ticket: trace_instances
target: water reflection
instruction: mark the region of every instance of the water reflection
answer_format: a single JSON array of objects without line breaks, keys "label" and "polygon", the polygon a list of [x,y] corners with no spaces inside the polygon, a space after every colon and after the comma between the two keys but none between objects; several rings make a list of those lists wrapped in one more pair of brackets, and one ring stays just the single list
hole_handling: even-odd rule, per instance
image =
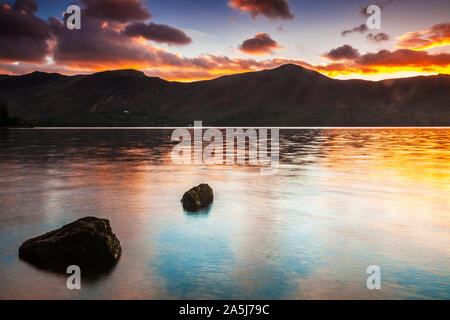
[{"label": "water reflection", "polygon": [[209,214],[213,206],[212,203],[211,205],[201,208],[198,211],[194,212],[193,212],[183,209],[184,214],[191,217],[207,217]]},{"label": "water reflection", "polygon": [[[0,274],[0,298],[275,298],[450,298],[450,218],[450,129],[320,129],[316,130],[282,130],[280,134],[280,166],[277,176],[261,176],[258,166],[226,165],[202,166],[173,164],[169,156],[174,143],[170,141],[171,130],[13,130],[0,132]],[[80,292],[69,292],[65,287],[65,278],[37,270],[18,260],[17,249],[24,240],[88,215],[108,218],[122,245],[123,255],[115,269],[105,277],[87,284]],[[184,212],[179,200],[185,191],[203,182],[210,184],[216,193],[213,205],[203,212],[193,215]],[[367,266],[376,264],[382,268],[382,290],[366,290]]]}]

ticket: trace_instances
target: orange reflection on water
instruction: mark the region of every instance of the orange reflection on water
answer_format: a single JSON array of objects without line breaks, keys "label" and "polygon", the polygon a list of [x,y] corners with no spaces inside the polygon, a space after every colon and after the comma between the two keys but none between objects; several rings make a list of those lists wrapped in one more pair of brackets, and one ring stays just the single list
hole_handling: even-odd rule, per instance
[{"label": "orange reflection on water", "polygon": [[386,174],[393,175],[398,179],[423,184],[427,184],[431,187],[437,184],[441,188],[450,189],[450,130],[445,129],[352,129],[343,135],[341,130],[330,129],[331,137],[322,146],[327,157],[327,165],[334,168],[357,168],[354,163],[366,167],[369,175]]}]

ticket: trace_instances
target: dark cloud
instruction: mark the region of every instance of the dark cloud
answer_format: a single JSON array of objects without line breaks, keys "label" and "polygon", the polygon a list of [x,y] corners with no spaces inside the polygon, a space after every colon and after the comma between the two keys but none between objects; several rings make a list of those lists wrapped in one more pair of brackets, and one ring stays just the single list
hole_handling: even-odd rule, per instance
[{"label": "dark cloud", "polygon": [[[75,32],[67,29],[61,20],[54,18],[49,19],[52,33],[56,41],[53,51],[54,61],[62,65],[72,68],[82,69],[101,70],[130,68],[139,69],[157,66],[164,67],[179,64],[179,57],[163,50],[133,39],[135,37],[140,37],[160,43],[179,44],[187,44],[192,41],[183,31],[166,25],[150,23],[133,22],[127,23],[123,26],[119,20],[125,20],[125,16],[120,17],[103,14],[98,17],[90,12],[90,5],[81,10],[83,27]],[[139,1],[122,0],[120,2],[137,2]],[[131,19],[132,15],[127,15],[126,19]],[[134,18],[139,19],[139,15],[134,15]]]},{"label": "dark cloud", "polygon": [[368,34],[366,38],[370,41],[372,42],[379,43],[384,41],[388,41],[390,38],[390,36],[388,34],[381,32],[376,34],[370,33]]},{"label": "dark cloud", "polygon": [[16,0],[12,7],[13,9],[14,10],[19,11],[23,11],[28,14],[31,14],[38,11],[38,7],[37,3],[33,0]]},{"label": "dark cloud", "polygon": [[185,58],[178,55],[167,52],[165,50],[135,41],[130,36],[123,32],[99,19],[88,16],[83,8],[82,13],[83,28],[76,32],[68,30],[60,20],[56,18],[49,18],[52,33],[56,41],[53,52],[54,61],[59,65],[81,70],[105,70],[131,68],[135,69],[162,68],[170,67],[207,68],[202,65],[211,60],[202,58],[192,59]]},{"label": "dark cloud", "polygon": [[147,24],[136,22],[138,23],[133,23],[126,26],[124,33],[131,37],[142,37],[149,40],[159,43],[175,44],[180,45],[186,45],[192,42],[192,39],[187,36],[183,31],[173,27],[163,24],[159,24],[151,23]]},{"label": "dark cloud", "polygon": [[58,18],[49,18],[52,33],[56,41],[53,51],[54,61],[62,65],[72,68],[98,70],[130,68],[140,69],[156,66],[168,66],[178,63],[177,55],[168,53],[163,50],[132,39],[136,37],[140,37],[160,43],[177,44],[187,44],[192,41],[183,31],[163,24],[156,24],[152,23],[146,24],[138,21],[152,16],[139,0],[81,0],[85,7],[81,10],[83,27],[75,32],[68,30]]},{"label": "dark cloud", "polygon": [[265,33],[258,33],[252,38],[245,40],[239,47],[240,50],[248,54],[257,55],[261,55],[272,54],[274,49],[281,49],[277,42],[271,38],[269,34]]},{"label": "dark cloud", "polygon": [[151,18],[152,16],[148,8],[143,5],[140,0],[80,0],[86,10],[87,15],[93,17],[123,23],[134,21],[143,21]]},{"label": "dark cloud", "polygon": [[101,20],[86,16],[85,10],[82,10],[82,17],[83,25],[82,29],[75,32],[67,29],[59,19],[53,18],[49,19],[51,29],[56,41],[54,49],[54,59],[56,62],[76,67],[80,66],[84,67],[88,66],[101,68],[104,66],[127,64],[133,65],[145,61],[153,61],[156,59],[153,51],[148,49],[144,46],[137,44],[128,37],[115,29],[105,24]]},{"label": "dark cloud", "polygon": [[12,6],[4,4],[0,4],[0,61],[12,61],[10,62],[20,61],[35,62],[42,61],[48,53],[49,49],[47,42],[50,36],[48,24],[46,22],[34,15],[38,8],[36,2],[32,0],[17,0]]},{"label": "dark cloud", "polygon": [[368,31],[368,28],[366,24],[361,24],[361,25],[354,28],[342,31],[341,34],[343,36],[345,36],[352,33],[364,33]]},{"label": "dark cloud", "polygon": [[228,3],[231,7],[239,9],[250,13],[253,19],[254,18],[259,15],[263,15],[270,19],[280,19],[289,20],[294,19],[294,15],[291,13],[289,3],[285,0],[230,0]]},{"label": "dark cloud", "polygon": [[330,50],[329,52],[323,55],[323,57],[325,57],[329,59],[334,61],[345,60],[352,60],[357,58],[361,55],[360,54],[358,50],[349,45],[343,45],[343,46]]}]

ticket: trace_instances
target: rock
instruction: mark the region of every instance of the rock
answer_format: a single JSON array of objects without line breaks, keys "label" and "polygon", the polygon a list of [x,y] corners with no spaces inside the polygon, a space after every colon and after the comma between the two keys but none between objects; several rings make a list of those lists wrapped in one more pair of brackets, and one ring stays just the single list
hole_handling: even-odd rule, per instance
[{"label": "rock", "polygon": [[185,210],[193,212],[197,211],[200,209],[209,205],[213,202],[213,190],[209,185],[205,184],[201,184],[186,192],[183,196],[181,201]]},{"label": "rock", "polygon": [[108,269],[114,265],[118,260],[122,252],[120,242],[112,231],[108,220],[91,217],[85,217],[69,224],[40,236],[30,239],[24,242],[19,249],[19,257],[24,260],[39,267],[64,273],[69,265],[78,265],[84,273],[94,273]]}]

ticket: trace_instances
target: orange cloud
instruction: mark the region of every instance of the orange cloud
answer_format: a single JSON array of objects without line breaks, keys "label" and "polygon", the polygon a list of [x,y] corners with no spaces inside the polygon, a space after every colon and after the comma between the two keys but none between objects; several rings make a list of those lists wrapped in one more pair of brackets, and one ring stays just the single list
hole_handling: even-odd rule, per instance
[{"label": "orange cloud", "polygon": [[365,75],[388,74],[407,71],[413,71],[426,74],[433,73],[437,73],[450,74],[450,54],[445,53],[435,54],[431,54],[425,51],[417,51],[406,49],[400,49],[395,51],[383,50],[373,53],[368,53],[360,55],[341,63],[333,63],[323,66],[314,66],[314,70],[321,72],[330,76],[335,76],[356,74]]},{"label": "orange cloud", "polygon": [[437,24],[426,30],[405,33],[405,34],[396,38],[401,41],[396,45],[399,48],[415,50],[426,50],[431,48],[443,46],[450,45],[450,23],[444,23],[442,24]]},{"label": "orange cloud", "polygon": [[59,65],[44,66],[27,64],[0,64],[0,71],[12,74],[21,74],[37,70],[53,72],[61,72],[66,74],[85,73],[115,69],[136,69],[144,71],[148,76],[157,76],[167,80],[180,81],[190,81],[211,79],[221,76],[245,72],[275,68],[288,63],[296,64],[321,73],[331,77],[357,75],[363,76],[368,75],[391,74],[408,71],[418,72],[424,74],[432,74],[437,73],[450,74],[450,54],[430,54],[424,51],[418,51],[403,49],[393,51],[383,50],[358,56],[352,59],[347,59],[323,65],[313,65],[301,60],[280,58],[259,60],[252,59],[230,58],[225,56],[209,55],[203,55],[192,58],[187,58],[177,54],[168,53],[156,48],[149,49],[157,60],[119,59],[112,61],[101,60],[91,61],[71,60]]}]

